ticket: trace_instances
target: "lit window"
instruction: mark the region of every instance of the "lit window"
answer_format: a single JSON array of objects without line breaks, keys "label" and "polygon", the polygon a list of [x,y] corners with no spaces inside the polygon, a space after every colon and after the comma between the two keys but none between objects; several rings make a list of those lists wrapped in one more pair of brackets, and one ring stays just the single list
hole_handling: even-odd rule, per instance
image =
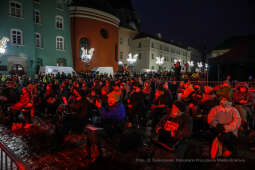
[{"label": "lit window", "polygon": [[56,39],[56,49],[60,50],[64,50],[64,38],[61,36],[57,36]]},{"label": "lit window", "polygon": [[10,32],[11,38],[11,43],[17,45],[23,45],[23,32],[21,30],[15,29],[11,29],[11,34]]},{"label": "lit window", "polygon": [[56,16],[56,28],[59,29],[63,30],[64,28],[64,20],[62,16]]},{"label": "lit window", "polygon": [[40,22],[40,11],[38,10],[34,10],[34,22],[37,24],[41,23]]},{"label": "lit window", "polygon": [[23,17],[23,11],[22,4],[18,2],[14,1],[10,1],[9,6],[9,13],[11,16],[20,17],[20,18]]},{"label": "lit window", "polygon": [[39,33],[35,33],[35,41],[36,47],[41,48],[42,46],[42,41],[41,34]]}]

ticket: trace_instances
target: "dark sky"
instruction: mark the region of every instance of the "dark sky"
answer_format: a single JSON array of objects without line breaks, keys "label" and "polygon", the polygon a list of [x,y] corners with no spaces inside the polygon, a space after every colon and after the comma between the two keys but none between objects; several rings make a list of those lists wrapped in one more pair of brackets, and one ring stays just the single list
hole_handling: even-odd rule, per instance
[{"label": "dark sky", "polygon": [[218,44],[222,42],[223,40],[232,36],[239,35],[255,34],[255,0],[133,0],[133,4],[138,16],[141,21],[141,31],[149,34],[154,35],[158,32],[162,33],[163,39],[172,40],[201,49],[206,43],[207,49],[213,48]]}]

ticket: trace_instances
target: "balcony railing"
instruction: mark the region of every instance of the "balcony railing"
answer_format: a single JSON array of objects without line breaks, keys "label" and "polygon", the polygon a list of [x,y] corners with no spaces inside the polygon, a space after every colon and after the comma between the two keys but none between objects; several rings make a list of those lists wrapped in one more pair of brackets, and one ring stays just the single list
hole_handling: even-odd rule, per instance
[{"label": "balcony railing", "polygon": [[29,168],[25,168],[27,167],[13,155],[11,153],[4,145],[0,143],[0,170],[25,170]]}]

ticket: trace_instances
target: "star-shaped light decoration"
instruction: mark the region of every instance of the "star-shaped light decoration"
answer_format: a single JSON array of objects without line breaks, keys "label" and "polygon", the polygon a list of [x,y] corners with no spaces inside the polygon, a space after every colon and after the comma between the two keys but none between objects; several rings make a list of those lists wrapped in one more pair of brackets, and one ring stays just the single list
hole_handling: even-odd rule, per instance
[{"label": "star-shaped light decoration", "polygon": [[136,63],[138,55],[139,54],[136,54],[132,56],[132,55],[130,52],[127,59],[127,62],[131,65],[135,63]]},{"label": "star-shaped light decoration", "polygon": [[164,64],[164,57],[156,57],[156,64],[159,65],[159,66]]},{"label": "star-shaped light decoration", "polygon": [[0,41],[0,53],[3,54],[5,53],[7,45],[7,43],[9,40],[10,39],[6,37],[2,37],[2,39]]}]

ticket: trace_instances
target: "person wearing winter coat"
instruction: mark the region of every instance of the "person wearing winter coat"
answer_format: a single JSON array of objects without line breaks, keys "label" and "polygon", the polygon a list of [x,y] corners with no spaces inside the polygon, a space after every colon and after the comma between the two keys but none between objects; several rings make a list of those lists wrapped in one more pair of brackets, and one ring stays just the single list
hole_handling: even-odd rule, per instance
[{"label": "person wearing winter coat", "polygon": [[156,133],[158,136],[158,140],[161,142],[171,146],[171,145],[175,145],[176,143],[181,141],[191,136],[193,124],[192,118],[185,113],[186,109],[185,103],[184,103],[180,101],[176,101],[172,104],[172,108],[170,112],[169,110],[166,115],[162,117],[162,118],[156,127]]},{"label": "person wearing winter coat", "polygon": [[107,95],[108,99],[107,98],[108,105],[104,107],[100,101],[96,100],[96,106],[99,110],[100,114],[102,118],[102,124],[109,136],[113,135],[116,133],[121,133],[122,129],[123,131],[124,122],[126,117],[126,113],[124,105],[120,102],[120,94],[114,90]]},{"label": "person wearing winter coat", "polygon": [[248,120],[252,120],[254,117],[253,113],[252,112],[252,106],[254,105],[255,101],[255,100],[252,93],[248,91],[248,85],[245,83],[242,82],[237,85],[236,90],[233,95],[233,102],[235,106],[239,112],[242,119],[242,125],[244,129],[248,128]]},{"label": "person wearing winter coat", "polygon": [[[232,154],[236,153],[236,143],[238,135],[238,130],[241,124],[241,119],[240,115],[238,111],[235,107],[232,106],[230,95],[226,93],[222,93],[222,95],[220,98],[220,104],[216,106],[211,109],[208,115],[208,123],[211,127],[215,129],[216,135],[216,136],[213,142],[211,150],[211,158],[215,158],[218,156],[222,156],[227,157],[231,155]],[[225,148],[225,150],[223,153],[223,148]]]}]

